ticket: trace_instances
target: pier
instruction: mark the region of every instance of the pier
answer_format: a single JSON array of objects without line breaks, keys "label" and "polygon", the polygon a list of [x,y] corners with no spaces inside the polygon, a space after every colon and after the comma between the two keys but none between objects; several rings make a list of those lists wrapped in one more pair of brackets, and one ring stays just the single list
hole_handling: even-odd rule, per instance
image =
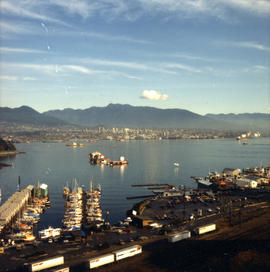
[{"label": "pier", "polygon": [[165,186],[170,187],[174,187],[174,185],[168,184],[152,183],[154,184],[149,183],[151,184],[133,184],[130,186],[135,187],[145,187],[158,186],[162,187]]},{"label": "pier", "polygon": [[142,195],[140,196],[134,196],[126,197],[127,200],[135,199],[144,198],[148,198],[157,196],[155,195]]},{"label": "pier", "polygon": [[20,192],[16,192],[10,197],[8,199],[1,207],[0,205],[0,230],[1,230],[6,226],[18,215],[34,196],[34,187],[33,185],[29,185],[21,191]]}]

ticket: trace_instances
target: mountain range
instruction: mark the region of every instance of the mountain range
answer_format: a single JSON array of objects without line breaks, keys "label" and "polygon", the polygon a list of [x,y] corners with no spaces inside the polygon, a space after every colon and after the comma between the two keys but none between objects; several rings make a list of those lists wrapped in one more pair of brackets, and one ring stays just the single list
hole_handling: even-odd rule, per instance
[{"label": "mountain range", "polygon": [[94,127],[98,126],[115,127],[144,128],[184,128],[230,130],[257,130],[270,131],[270,114],[255,113],[235,114],[214,114],[200,115],[187,110],[179,109],[162,109],[151,107],[132,106],[125,104],[110,104],[105,107],[92,107],[85,109],[76,109],[52,110],[42,113],[40,113],[29,107],[25,106],[14,108],[0,107],[0,121],[8,122],[12,123],[45,126],[61,126],[72,125],[84,127]]},{"label": "mountain range", "polygon": [[46,126],[59,126],[66,125],[66,122],[60,120],[53,117],[47,116],[38,112],[30,107],[26,106],[22,106],[18,108],[16,108],[0,107],[0,121],[2,121],[10,123],[14,123],[20,125],[27,125]]}]

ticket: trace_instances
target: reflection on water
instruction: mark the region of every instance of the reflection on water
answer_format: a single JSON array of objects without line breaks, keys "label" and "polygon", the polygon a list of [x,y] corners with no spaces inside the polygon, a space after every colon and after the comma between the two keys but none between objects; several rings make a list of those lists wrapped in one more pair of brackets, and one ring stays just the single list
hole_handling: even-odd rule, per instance
[{"label": "reflection on water", "polygon": [[104,177],[104,166],[105,168],[104,164],[101,164],[100,167],[101,176]]},{"label": "reflection on water", "polygon": [[175,177],[178,177],[179,172],[179,168],[177,167],[174,168],[174,173]]},{"label": "reflection on water", "polygon": [[124,174],[126,165],[122,165],[118,168],[120,168],[120,175],[122,181],[124,178]]}]

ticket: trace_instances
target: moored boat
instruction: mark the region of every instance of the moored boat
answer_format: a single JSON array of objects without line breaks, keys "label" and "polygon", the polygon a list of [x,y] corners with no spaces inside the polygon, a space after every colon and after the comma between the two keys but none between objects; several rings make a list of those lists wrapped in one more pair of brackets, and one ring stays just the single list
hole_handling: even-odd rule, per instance
[{"label": "moored boat", "polygon": [[23,240],[26,242],[30,242],[35,240],[36,238],[33,234],[29,234],[28,236],[27,234]]},{"label": "moored boat", "polygon": [[53,238],[60,236],[61,234],[62,229],[60,228],[54,228],[50,226],[46,229],[42,230],[38,232],[40,239],[44,239]]}]

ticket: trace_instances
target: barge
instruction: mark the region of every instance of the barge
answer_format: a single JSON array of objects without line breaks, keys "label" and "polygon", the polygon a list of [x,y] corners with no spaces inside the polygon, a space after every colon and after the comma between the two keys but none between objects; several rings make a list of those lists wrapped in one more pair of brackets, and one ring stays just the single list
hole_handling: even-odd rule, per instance
[{"label": "barge", "polygon": [[90,153],[88,156],[91,164],[99,164],[112,166],[116,166],[127,165],[128,163],[124,156],[120,156],[119,160],[111,160],[110,158],[106,158],[105,155],[97,151],[96,152]]}]

